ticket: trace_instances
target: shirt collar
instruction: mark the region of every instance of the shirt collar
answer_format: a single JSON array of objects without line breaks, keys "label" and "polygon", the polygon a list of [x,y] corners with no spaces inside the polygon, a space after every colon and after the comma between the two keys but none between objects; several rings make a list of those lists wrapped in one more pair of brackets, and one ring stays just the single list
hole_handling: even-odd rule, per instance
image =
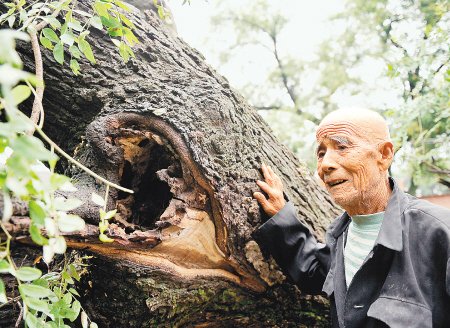
[{"label": "shirt collar", "polygon": [[[396,251],[401,251],[403,247],[403,243],[402,234],[403,230],[402,225],[402,214],[407,202],[407,197],[405,193],[400,190],[396,182],[391,178],[389,178],[390,185],[392,190],[385,212],[383,221],[376,243]],[[336,224],[331,231],[332,236],[337,239],[347,228],[351,220],[346,211],[336,220]]]},{"label": "shirt collar", "polygon": [[376,243],[396,251],[401,251],[403,248],[403,237],[402,215],[407,203],[407,197],[405,193],[401,191],[396,182],[390,177],[390,184],[392,189],[392,193],[387,205],[383,221]]}]

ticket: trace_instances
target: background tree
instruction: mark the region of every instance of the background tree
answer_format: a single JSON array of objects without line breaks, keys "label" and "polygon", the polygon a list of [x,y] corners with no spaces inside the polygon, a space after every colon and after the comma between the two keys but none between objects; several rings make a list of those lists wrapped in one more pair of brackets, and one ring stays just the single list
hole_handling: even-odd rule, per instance
[{"label": "background tree", "polygon": [[[448,65],[449,61],[448,38],[450,30],[448,1],[366,1],[352,0],[346,1],[346,10],[333,18],[332,23],[337,31],[345,29],[322,44],[315,59],[300,63],[292,54],[280,52],[280,42],[298,42],[283,33],[290,16],[280,14],[280,7],[288,4],[260,0],[245,7],[223,13],[218,9],[220,13],[214,19],[214,24],[220,28],[230,23],[237,32],[235,43],[231,46],[231,51],[246,51],[251,44],[259,44],[261,52],[267,51],[272,57],[273,72],[269,74],[263,86],[250,83],[241,90],[257,108],[266,111],[261,113],[281,139],[314,169],[314,161],[311,154],[313,126],[327,113],[336,108],[342,95],[371,95],[386,90],[394,90],[395,105],[378,101],[373,109],[380,111],[391,121],[393,137],[397,145],[397,154],[392,174],[403,180],[413,195],[447,190],[449,178],[449,160],[445,147],[448,137],[448,86],[449,80]],[[377,79],[368,81],[365,75],[369,66],[377,67],[379,72]],[[222,50],[224,60],[231,58],[230,47]]]}]

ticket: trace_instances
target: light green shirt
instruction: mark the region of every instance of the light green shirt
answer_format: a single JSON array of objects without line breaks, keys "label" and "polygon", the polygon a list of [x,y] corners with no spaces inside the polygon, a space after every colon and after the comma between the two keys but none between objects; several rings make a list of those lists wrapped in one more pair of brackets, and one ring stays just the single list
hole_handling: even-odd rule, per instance
[{"label": "light green shirt", "polygon": [[373,248],[381,226],[384,216],[384,212],[380,212],[375,214],[365,215],[360,215],[351,217],[351,222],[349,226],[346,244],[344,251],[344,257],[345,275],[347,287],[349,286],[355,274],[359,270],[367,256]]}]

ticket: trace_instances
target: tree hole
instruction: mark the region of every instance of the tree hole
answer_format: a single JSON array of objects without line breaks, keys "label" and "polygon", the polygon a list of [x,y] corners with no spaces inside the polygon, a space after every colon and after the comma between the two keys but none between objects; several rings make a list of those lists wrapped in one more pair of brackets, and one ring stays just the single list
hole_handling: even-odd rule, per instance
[{"label": "tree hole", "polygon": [[127,208],[126,214],[122,213],[128,222],[139,226],[145,229],[152,229],[156,228],[155,223],[168,206],[173,196],[167,183],[159,179],[157,172],[161,170],[166,170],[169,175],[175,177],[182,176],[179,161],[158,135],[149,134],[156,139],[149,137],[131,137],[119,138],[115,141],[124,149],[124,163],[122,168],[121,185],[127,188],[134,190],[134,194],[130,195],[120,191],[118,197],[118,202],[124,205],[122,208]]}]

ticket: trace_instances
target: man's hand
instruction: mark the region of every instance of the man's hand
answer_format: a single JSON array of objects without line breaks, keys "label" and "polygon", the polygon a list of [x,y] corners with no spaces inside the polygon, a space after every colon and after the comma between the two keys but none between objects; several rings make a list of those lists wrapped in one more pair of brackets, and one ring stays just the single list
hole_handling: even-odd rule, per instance
[{"label": "man's hand", "polygon": [[272,169],[264,164],[263,163],[261,167],[265,182],[258,180],[256,182],[261,189],[268,195],[268,199],[260,192],[255,192],[253,196],[260,204],[267,215],[271,217],[283,208],[285,204],[285,201],[283,195],[283,187],[281,179],[274,173]]}]

